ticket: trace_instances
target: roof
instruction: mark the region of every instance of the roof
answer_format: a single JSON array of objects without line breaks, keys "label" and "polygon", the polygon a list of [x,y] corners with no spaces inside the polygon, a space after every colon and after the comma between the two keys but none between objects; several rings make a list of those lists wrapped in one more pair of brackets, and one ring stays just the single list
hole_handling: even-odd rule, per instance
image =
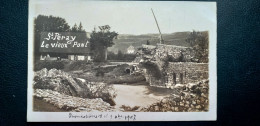
[{"label": "roof", "polygon": [[127,49],[128,50],[135,50],[134,46],[130,45]]},{"label": "roof", "polygon": [[85,32],[43,32],[41,33],[40,42],[39,52],[56,53],[77,53],[79,54],[90,53],[90,44],[88,40],[87,35]]}]

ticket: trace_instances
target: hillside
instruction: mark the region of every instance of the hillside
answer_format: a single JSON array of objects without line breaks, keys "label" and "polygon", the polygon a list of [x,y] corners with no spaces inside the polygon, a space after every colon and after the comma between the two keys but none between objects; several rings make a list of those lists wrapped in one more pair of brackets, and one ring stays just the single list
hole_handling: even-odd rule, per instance
[{"label": "hillside", "polygon": [[[134,35],[124,34],[120,34],[118,37],[118,39],[114,40],[115,45],[112,45],[114,46],[108,48],[108,51],[112,51],[112,52],[116,53],[120,50],[123,52],[125,52],[127,48],[131,45],[135,47],[136,48],[141,47],[142,44],[146,44],[147,40],[149,40],[151,45],[156,45],[156,43],[159,43],[159,34],[152,34]],[[168,34],[163,34],[163,39],[165,40],[165,44],[172,45],[183,46],[187,47],[191,46],[185,41],[190,32],[178,32],[174,33]]]}]

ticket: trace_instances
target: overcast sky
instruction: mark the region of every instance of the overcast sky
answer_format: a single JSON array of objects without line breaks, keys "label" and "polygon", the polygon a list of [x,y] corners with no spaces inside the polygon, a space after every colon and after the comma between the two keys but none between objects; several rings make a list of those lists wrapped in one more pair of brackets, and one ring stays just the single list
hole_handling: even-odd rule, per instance
[{"label": "overcast sky", "polygon": [[208,30],[213,26],[211,25],[216,25],[216,4],[212,2],[184,2],[158,1],[154,2],[146,1],[91,1],[75,0],[71,1],[65,0],[36,0],[38,1],[32,0],[30,1],[34,7],[33,12],[31,16],[36,17],[40,14],[58,16],[63,18],[67,21],[70,26],[72,26],[76,23],[78,24],[82,22],[83,27],[86,31],[91,32],[94,28],[94,26],[110,25],[112,30],[117,32],[120,34],[138,34],[155,33],[159,33],[153,16],[151,10],[152,7],[153,9],[160,27],[162,33],[171,33],[176,32],[197,30],[201,31]]}]

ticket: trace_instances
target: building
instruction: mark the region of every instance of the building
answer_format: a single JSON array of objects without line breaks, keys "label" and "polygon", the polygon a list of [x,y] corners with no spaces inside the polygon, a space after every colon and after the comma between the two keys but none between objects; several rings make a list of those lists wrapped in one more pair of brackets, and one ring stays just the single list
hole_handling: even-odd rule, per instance
[{"label": "building", "polygon": [[134,54],[135,53],[135,49],[134,46],[130,45],[127,49],[127,54]]},{"label": "building", "polygon": [[77,54],[69,54],[68,57],[69,60],[83,60],[92,61],[91,56],[91,55]]}]

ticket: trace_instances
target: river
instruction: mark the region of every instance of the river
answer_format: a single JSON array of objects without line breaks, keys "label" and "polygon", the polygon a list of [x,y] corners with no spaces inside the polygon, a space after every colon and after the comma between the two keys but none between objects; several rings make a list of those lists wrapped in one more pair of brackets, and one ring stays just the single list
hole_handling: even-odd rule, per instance
[{"label": "river", "polygon": [[166,96],[169,96],[172,91],[171,89],[160,88],[152,87],[148,85],[130,85],[118,84],[114,84],[114,88],[116,89],[117,93],[117,97],[114,99],[116,103],[116,108],[120,108],[123,105],[132,107],[137,106],[145,107],[150,105],[162,99]]}]

